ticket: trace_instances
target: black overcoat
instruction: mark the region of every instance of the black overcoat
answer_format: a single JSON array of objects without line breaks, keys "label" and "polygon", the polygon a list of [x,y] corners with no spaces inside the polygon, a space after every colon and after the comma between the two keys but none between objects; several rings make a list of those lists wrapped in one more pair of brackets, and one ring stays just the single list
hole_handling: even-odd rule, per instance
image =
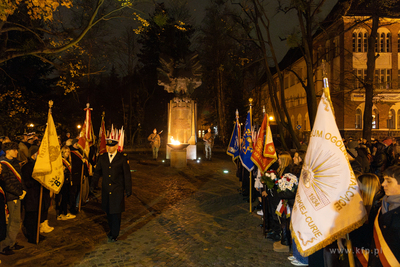
[{"label": "black overcoat", "polygon": [[108,153],[105,153],[100,156],[98,160],[93,178],[93,184],[97,184],[100,177],[102,177],[102,208],[106,213],[111,214],[122,213],[125,209],[124,190],[129,197],[132,193],[132,183],[129,164],[126,154],[124,154],[117,152],[112,162],[110,164]]},{"label": "black overcoat", "polygon": [[[399,263],[400,261],[400,207],[389,211],[384,214],[383,215],[381,210],[378,215],[378,222],[383,236],[386,242],[393,254]],[[379,253],[375,252],[382,252],[377,248],[373,238],[369,257],[368,266],[374,267],[378,267],[383,266],[379,258]]]}]

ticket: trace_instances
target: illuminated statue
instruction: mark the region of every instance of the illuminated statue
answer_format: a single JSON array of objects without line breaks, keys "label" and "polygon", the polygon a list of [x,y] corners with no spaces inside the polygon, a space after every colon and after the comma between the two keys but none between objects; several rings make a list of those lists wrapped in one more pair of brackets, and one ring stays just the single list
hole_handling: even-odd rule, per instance
[{"label": "illuminated statue", "polygon": [[160,62],[161,66],[158,70],[159,76],[158,85],[164,86],[165,90],[170,93],[174,93],[178,95],[183,95],[190,96],[196,88],[202,84],[201,77],[201,66],[199,62],[197,54],[191,54],[180,60],[179,61],[175,61],[171,58],[164,56],[160,56]]}]

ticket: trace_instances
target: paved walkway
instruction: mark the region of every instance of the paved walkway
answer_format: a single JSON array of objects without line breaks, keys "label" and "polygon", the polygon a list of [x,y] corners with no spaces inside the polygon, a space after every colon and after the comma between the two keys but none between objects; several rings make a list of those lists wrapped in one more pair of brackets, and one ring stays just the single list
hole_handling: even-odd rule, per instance
[{"label": "paved walkway", "polygon": [[[260,217],[249,211],[249,205],[238,193],[239,182],[235,175],[235,167],[230,158],[225,153],[216,153],[212,161],[203,161],[199,164],[195,161],[188,161],[188,167],[179,170],[169,167],[168,162],[152,161],[149,153],[134,153],[130,155],[133,181],[133,194],[126,202],[126,210],[123,214],[121,235],[116,243],[107,243],[105,234],[108,228],[105,216],[100,209],[100,204],[93,201],[85,205],[76,219],[67,221],[56,221],[54,209],[49,217],[49,224],[56,228],[53,232],[46,235],[46,239],[37,245],[28,244],[21,233],[18,237],[18,242],[26,247],[10,256],[0,255],[1,266],[147,266],[293,266],[287,259],[290,253],[277,253],[272,250],[273,242],[264,238],[260,226]],[[222,170],[229,170],[227,174]]]}]

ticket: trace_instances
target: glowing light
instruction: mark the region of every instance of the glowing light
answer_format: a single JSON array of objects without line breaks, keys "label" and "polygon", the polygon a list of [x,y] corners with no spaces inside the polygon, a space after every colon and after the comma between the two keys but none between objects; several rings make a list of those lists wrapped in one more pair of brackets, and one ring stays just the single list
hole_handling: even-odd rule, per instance
[{"label": "glowing light", "polygon": [[198,160],[201,160],[201,157],[199,157]]},{"label": "glowing light", "polygon": [[76,128],[81,129],[81,125],[80,124],[76,126],[78,127]]},{"label": "glowing light", "polygon": [[229,171],[227,170],[222,171],[225,173],[229,173]]},{"label": "glowing light", "polygon": [[163,164],[165,161],[166,160],[162,160]]},{"label": "glowing light", "polygon": [[178,145],[181,143],[177,140],[173,140],[175,139],[171,136],[170,140],[171,138],[171,144]]},{"label": "glowing light", "polygon": [[30,122],[29,127],[33,128],[35,126],[33,125],[35,124],[31,123]]},{"label": "glowing light", "polygon": [[274,119],[273,115],[272,117],[271,115],[269,118],[270,121],[273,121]]},{"label": "glowing light", "polygon": [[200,160],[197,160],[197,163],[200,163]]}]

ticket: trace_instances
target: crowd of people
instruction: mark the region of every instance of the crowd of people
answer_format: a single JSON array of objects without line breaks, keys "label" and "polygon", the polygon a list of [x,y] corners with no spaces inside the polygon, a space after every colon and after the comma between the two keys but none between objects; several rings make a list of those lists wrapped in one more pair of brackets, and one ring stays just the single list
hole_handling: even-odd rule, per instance
[{"label": "crowd of people", "polygon": [[[381,141],[373,138],[371,143],[364,139],[355,140],[351,137],[347,140],[343,139],[351,166],[357,178],[363,202],[366,208],[368,219],[363,226],[353,231],[349,234],[353,247],[354,257],[356,266],[400,266],[395,264],[389,265],[382,264],[385,252],[382,248],[383,241],[395,260],[400,258],[400,147],[394,138],[388,137]],[[277,161],[270,166],[267,172],[261,174],[256,165],[252,172],[253,182],[250,189],[250,172],[242,165],[240,159],[236,161],[238,167],[236,175],[242,183],[240,191],[245,201],[250,201],[249,197],[250,193],[254,202],[258,197],[257,214],[261,216],[266,238],[273,240],[273,251],[278,252],[293,252],[288,258],[294,266],[349,266],[348,251],[343,250],[343,243],[347,241],[340,239],[308,257],[301,256],[290,232],[290,215],[294,205],[297,187],[304,159],[306,147],[297,152],[279,151]],[[381,232],[380,239],[374,236],[377,228]]]},{"label": "crowd of people", "polygon": [[[35,133],[25,133],[19,141],[17,139],[13,140],[7,137],[0,137],[1,148],[0,155],[0,254],[7,255],[12,255],[16,251],[24,247],[16,242],[17,235],[21,229],[28,242],[35,244],[45,237],[40,234],[48,234],[55,229],[48,224],[48,212],[51,205],[52,193],[44,187],[36,180],[32,176],[41,140]],[[88,166],[89,160],[85,160],[77,145],[78,139],[71,139],[68,133],[63,141],[59,138],[64,169],[64,183],[60,192],[54,196],[57,213],[57,220],[65,220],[74,219],[78,211],[82,171],[84,177],[88,177],[89,173]],[[40,222],[39,219],[39,206],[40,208]],[[41,205],[38,205],[41,197]],[[40,233],[38,240],[38,228]]]}]

